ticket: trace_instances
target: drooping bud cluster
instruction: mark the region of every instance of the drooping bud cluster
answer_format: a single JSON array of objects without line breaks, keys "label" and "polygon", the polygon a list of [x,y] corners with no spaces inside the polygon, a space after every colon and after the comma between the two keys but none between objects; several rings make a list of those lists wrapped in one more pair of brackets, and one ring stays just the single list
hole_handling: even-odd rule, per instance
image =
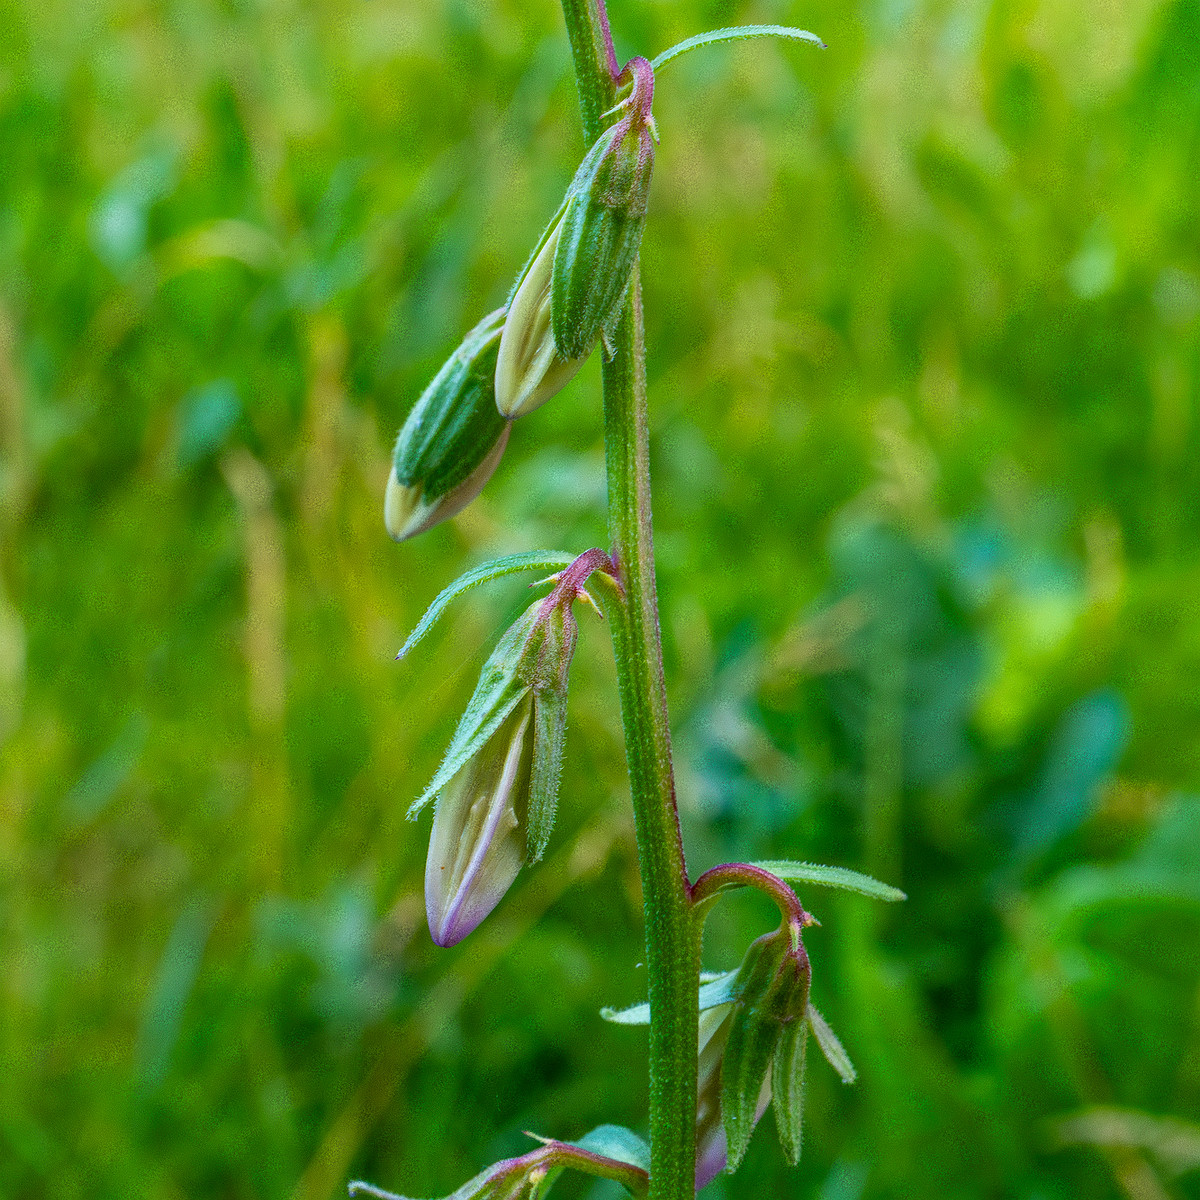
[{"label": "drooping bud cluster", "polygon": [[[799,922],[786,921],[777,932],[758,938],[749,948],[733,985],[738,994],[731,1016],[722,1065],[721,1105],[730,1171],[740,1164],[761,1111],[760,1099],[765,1089],[774,1095],[780,1140],[793,1163],[799,1157],[799,1105],[794,1114],[780,1111],[780,1098],[792,1096],[802,1085],[811,968],[801,939]],[[784,1036],[796,1027],[800,1036]],[[772,1087],[772,1078],[782,1086]]]},{"label": "drooping bud cluster", "polygon": [[437,798],[426,869],[426,909],[431,935],[436,945],[453,946],[475,928],[501,900],[524,863],[540,860],[548,843],[555,816],[565,736],[568,674],[577,639],[577,625],[572,606],[591,572],[610,562],[602,551],[588,551],[557,577],[554,592],[529,607],[504,635],[483,668],[480,679],[455,732],[441,768],[409,813],[411,817],[432,799]]},{"label": "drooping bud cluster", "polygon": [[574,377],[601,338],[610,344],[631,281],[645,223],[656,136],[651,112],[653,73],[646,59],[634,58],[620,76],[631,84],[630,94],[614,110],[620,117],[596,140],[576,172],[560,208],[517,281],[507,306],[483,318],[446,362],[414,407],[397,438],[385,502],[385,523],[394,540],[404,540],[456,514],[480,493],[504,453],[511,421],[540,407]]}]

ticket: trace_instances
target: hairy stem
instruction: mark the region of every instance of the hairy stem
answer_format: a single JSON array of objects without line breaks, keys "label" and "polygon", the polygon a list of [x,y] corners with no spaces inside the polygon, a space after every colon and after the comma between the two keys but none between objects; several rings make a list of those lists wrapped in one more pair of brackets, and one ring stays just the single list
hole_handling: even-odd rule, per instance
[{"label": "hairy stem", "polygon": [[[649,1037],[651,1162],[649,1200],[690,1200],[694,1197],[699,951],[676,805],[653,556],[643,325],[639,279],[636,267],[610,359],[602,365],[610,537],[624,595],[610,612],[644,898],[647,973],[651,1018]],[[601,115],[612,106],[618,72],[603,0],[562,0],[576,68],[585,138],[592,143],[601,131]]]},{"label": "hairy stem", "polygon": [[615,355],[603,370],[610,534],[625,593],[623,604],[612,606],[612,627],[644,896],[650,1023],[651,1200],[689,1200],[694,1194],[698,1003],[698,944],[691,916],[692,904],[676,808],[652,546],[640,288],[635,272],[631,299],[620,325]]}]

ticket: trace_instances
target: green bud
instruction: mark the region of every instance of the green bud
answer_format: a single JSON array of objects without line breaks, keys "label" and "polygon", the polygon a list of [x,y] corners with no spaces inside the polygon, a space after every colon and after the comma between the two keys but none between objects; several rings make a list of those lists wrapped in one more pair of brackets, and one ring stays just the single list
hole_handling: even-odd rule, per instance
[{"label": "green bud", "polygon": [[725,1049],[722,1071],[721,1111],[728,1145],[729,1170],[736,1169],[744,1154],[761,1110],[757,1107],[764,1087],[769,1087],[770,1071],[785,1025],[806,1022],[811,969],[799,935],[799,926],[787,922],[777,931],[756,940],[748,950],[733,986],[739,996],[735,1002]]},{"label": "green bud", "polygon": [[570,359],[587,357],[603,331],[617,319],[626,294],[643,235],[654,156],[654,139],[649,111],[654,79],[645,60],[635,58],[628,68],[634,72],[635,88],[627,103],[629,112],[597,140],[581,164],[572,183],[561,221],[554,258],[551,297],[553,340],[560,354]]},{"label": "green bud", "polygon": [[385,501],[385,523],[391,537],[400,542],[458,513],[479,494],[499,463],[511,428],[497,410],[495,400],[495,369],[505,315],[503,308],[488,315],[471,330],[436,375],[410,413],[397,438]]}]

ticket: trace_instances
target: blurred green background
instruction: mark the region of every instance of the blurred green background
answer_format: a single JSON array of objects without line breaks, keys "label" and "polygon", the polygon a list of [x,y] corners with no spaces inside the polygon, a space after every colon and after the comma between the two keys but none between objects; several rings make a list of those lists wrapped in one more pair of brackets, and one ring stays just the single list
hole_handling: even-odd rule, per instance
[{"label": "blurred green background", "polygon": [[[0,1195],[9,1200],[329,1200],[356,1176],[417,1196],[445,1195],[490,1160],[528,1148],[522,1129],[570,1138],[605,1120],[645,1127],[645,1034],[600,1023],[596,1010],[644,995],[638,885],[608,634],[585,614],[573,685],[562,812],[551,853],[460,948],[436,952],[424,927],[421,885],[427,826],[403,815],[432,772],[496,633],[529,596],[518,581],[475,594],[403,665],[392,657],[427,602],[463,568],[502,551],[604,544],[598,366],[517,428],[496,478],[461,518],[401,547],[387,541],[380,514],[391,439],[424,384],[467,327],[500,302],[582,154],[566,38],[553,0],[0,0]],[[662,140],[643,255],[660,587],[683,813],[693,873],[729,857],[796,857],[866,869],[909,892],[898,907],[811,889],[814,994],[861,1071],[853,1089],[813,1061],[803,1163],[784,1168],[768,1115],[738,1176],[714,1183],[711,1200],[1200,1197],[1200,4],[1195,0],[650,0],[613,0],[618,53],[653,53],[706,27],[759,20],[814,28],[830,50],[768,44],[712,50],[664,70],[655,97]],[[727,969],[773,920],[769,906],[741,896],[711,920],[705,965]],[[568,1177],[561,1195],[600,1200],[611,1192]]]}]

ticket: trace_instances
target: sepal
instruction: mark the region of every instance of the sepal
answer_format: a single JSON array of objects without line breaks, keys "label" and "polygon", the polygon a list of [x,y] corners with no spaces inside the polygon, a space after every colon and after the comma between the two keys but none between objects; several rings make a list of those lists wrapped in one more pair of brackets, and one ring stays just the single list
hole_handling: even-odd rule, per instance
[{"label": "sepal", "polygon": [[782,1149],[792,1166],[798,1163],[801,1150],[804,1082],[809,1023],[806,1013],[804,1018],[785,1023],[775,1049],[771,1071],[772,1085],[772,1098],[778,1135]]},{"label": "sepal", "polygon": [[611,329],[624,301],[643,234],[655,154],[650,109],[654,78],[645,59],[635,59],[625,68],[633,75],[634,89],[622,107],[625,114],[596,141],[581,164],[569,190],[554,257],[551,294],[553,340],[560,353],[569,358],[587,357],[606,327]]},{"label": "sepal", "polygon": [[759,1104],[764,1088],[769,1089],[772,1063],[786,1025],[806,1020],[811,969],[797,930],[785,925],[776,932],[760,938],[748,949],[734,986],[738,994],[733,1009],[722,1068],[721,1107],[728,1148],[729,1170],[735,1170],[740,1163],[761,1112]]}]

